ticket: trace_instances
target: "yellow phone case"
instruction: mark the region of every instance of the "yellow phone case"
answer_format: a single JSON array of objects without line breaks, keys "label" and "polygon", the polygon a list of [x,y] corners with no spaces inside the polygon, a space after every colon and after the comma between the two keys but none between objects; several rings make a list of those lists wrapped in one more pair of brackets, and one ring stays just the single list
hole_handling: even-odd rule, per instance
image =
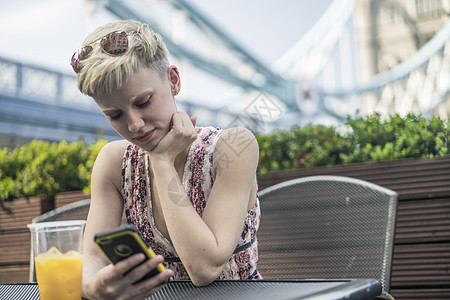
[{"label": "yellow phone case", "polygon": [[[94,239],[96,243],[102,250],[111,262],[114,264],[137,253],[142,253],[146,256],[146,260],[156,256],[153,250],[148,247],[137,230],[132,225],[126,225],[110,230],[95,235]],[[157,268],[145,276],[144,276],[142,280],[149,278],[165,270],[165,268],[162,264],[158,264]]]}]

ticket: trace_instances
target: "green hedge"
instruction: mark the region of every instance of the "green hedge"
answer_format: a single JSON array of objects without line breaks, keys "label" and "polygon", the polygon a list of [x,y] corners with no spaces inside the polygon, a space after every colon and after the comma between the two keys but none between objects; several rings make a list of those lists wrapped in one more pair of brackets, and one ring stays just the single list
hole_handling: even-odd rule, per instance
[{"label": "green hedge", "polygon": [[413,115],[402,117],[395,115],[388,120],[383,120],[380,115],[376,114],[372,116],[348,119],[344,128],[337,129],[333,127],[317,126],[309,125],[303,128],[297,128],[287,131],[279,130],[267,135],[257,134],[260,147],[260,157],[259,172],[264,172],[333,165],[361,162],[373,162],[415,157],[425,157],[430,158],[449,154],[449,122],[436,117],[429,119]]},{"label": "green hedge", "polygon": [[83,141],[68,143],[64,140],[58,143],[51,143],[43,141],[34,140],[28,144],[10,151],[5,148],[0,151],[0,200],[3,201],[21,197],[39,196],[43,199],[52,199],[59,192],[80,190],[84,189],[88,191],[90,180],[90,175],[95,158],[101,148],[108,141],[100,140],[95,144],[87,147]]},{"label": "green hedge", "polygon": [[[311,125],[290,130],[277,130],[269,134],[256,134],[260,149],[259,173],[274,171],[362,162],[391,160],[414,157],[429,157],[449,155],[448,122],[437,118],[427,119],[419,116],[409,115],[405,117],[393,116],[388,120],[383,120],[378,114],[369,117],[349,118],[344,127],[337,128],[318,125]],[[22,197],[39,196],[43,199],[51,199],[58,192],[81,190],[89,192],[91,171],[97,154],[108,141],[100,140],[95,144],[87,145],[82,141],[70,143],[63,141],[56,143],[35,141],[14,150],[0,149],[0,201]]]}]

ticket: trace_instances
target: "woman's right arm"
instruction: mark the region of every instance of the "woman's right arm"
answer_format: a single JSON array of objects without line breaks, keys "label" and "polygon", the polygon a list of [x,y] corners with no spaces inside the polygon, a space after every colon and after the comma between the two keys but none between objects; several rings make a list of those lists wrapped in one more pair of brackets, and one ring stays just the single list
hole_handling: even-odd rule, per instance
[{"label": "woman's right arm", "polygon": [[[160,288],[162,283],[173,274],[169,270],[133,286],[135,282],[164,260],[160,255],[142,265],[143,257],[135,255],[112,266],[94,241],[94,234],[120,226],[123,208],[123,202],[120,191],[122,160],[127,141],[116,141],[108,144],[100,151],[93,168],[91,179],[91,202],[84,235],[83,248],[83,297],[90,299],[132,299],[143,298],[153,293]],[[132,269],[126,276],[122,275]]]}]

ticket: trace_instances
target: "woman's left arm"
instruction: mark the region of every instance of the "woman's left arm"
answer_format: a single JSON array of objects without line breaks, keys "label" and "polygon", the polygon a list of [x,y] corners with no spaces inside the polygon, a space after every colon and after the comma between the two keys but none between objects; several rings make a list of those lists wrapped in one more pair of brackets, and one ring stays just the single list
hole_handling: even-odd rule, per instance
[{"label": "woman's left arm", "polygon": [[[215,174],[214,183],[202,219],[193,208],[182,185],[173,163],[174,159],[165,151],[161,151],[155,155],[151,153],[151,164],[155,177],[155,188],[159,196],[166,224],[171,240],[193,283],[200,286],[208,284],[217,278],[232,254],[239,240],[247,213],[250,201],[254,201],[256,197],[256,171],[259,155],[257,141],[251,132],[242,128],[232,128],[224,131],[217,143],[214,155],[213,169]],[[171,130],[168,135],[172,135],[173,140],[181,144],[189,139],[183,130]],[[174,119],[174,128],[180,123]]]}]

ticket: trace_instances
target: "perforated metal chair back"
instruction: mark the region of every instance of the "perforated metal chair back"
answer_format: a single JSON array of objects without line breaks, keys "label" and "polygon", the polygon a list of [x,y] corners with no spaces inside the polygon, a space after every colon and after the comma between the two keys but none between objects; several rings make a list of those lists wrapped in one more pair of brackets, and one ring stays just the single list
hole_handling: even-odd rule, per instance
[{"label": "perforated metal chair back", "polygon": [[265,278],[376,278],[382,283],[384,291],[389,292],[392,253],[397,204],[397,193],[385,188],[362,180],[339,176],[310,176],[281,183],[265,189],[259,193],[261,204],[262,216],[260,228],[258,232],[259,256],[259,270]]}]

